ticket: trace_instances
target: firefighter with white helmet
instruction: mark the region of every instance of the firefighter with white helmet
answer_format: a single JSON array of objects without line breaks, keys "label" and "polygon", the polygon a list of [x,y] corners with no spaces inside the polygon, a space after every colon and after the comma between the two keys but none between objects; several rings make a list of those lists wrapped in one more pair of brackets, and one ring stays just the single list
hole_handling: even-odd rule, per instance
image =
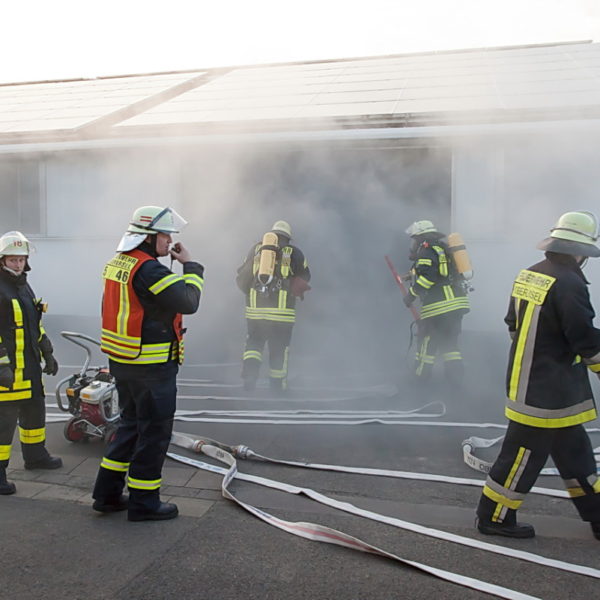
[{"label": "firefighter with white helmet", "polygon": [[243,264],[238,268],[236,281],[239,288],[246,296],[247,339],[243,356],[242,376],[244,389],[251,392],[255,389],[263,357],[264,346],[268,342],[269,352],[269,379],[271,392],[280,393],[287,390],[288,359],[290,342],[296,314],[295,306],[297,297],[303,298],[304,292],[309,290],[310,271],[303,253],[297,246],[291,244],[292,232],[289,223],[279,219],[264,236],[262,241],[252,245]]},{"label": "firefighter with white helmet", "polygon": [[[28,259],[33,249],[28,239],[20,231],[9,231],[0,238],[0,495],[7,495],[16,492],[15,485],[6,480],[6,471],[11,453],[11,445],[15,428],[18,422],[22,453],[26,469],[55,469],[62,466],[62,460],[49,454],[45,446],[45,397],[41,372],[55,376],[58,371],[58,365],[53,355],[52,345],[42,326],[41,318],[46,306],[33,292],[27,281],[27,273],[30,269]],[[41,362],[42,358],[45,364],[42,370]]]},{"label": "firefighter with white helmet", "polygon": [[462,357],[458,344],[463,315],[469,311],[469,303],[462,280],[450,255],[448,246],[444,240],[444,234],[440,232],[430,220],[420,220],[411,224],[405,231],[412,239],[409,256],[413,262],[412,272],[412,281],[404,300],[408,307],[418,298],[421,303],[418,346],[416,354],[415,374],[419,382],[426,381],[430,378],[437,355],[442,357],[446,379],[455,386],[461,385],[464,372]]},{"label": "firefighter with white helmet", "polygon": [[600,481],[591,443],[583,424],[594,420],[597,414],[587,370],[600,376],[600,330],[593,325],[594,313],[587,288],[588,283],[581,269],[587,258],[600,256],[597,219],[591,212],[573,211],[562,215],[551,232],[537,247],[545,252],[545,259],[519,273],[513,285],[506,321],[512,339],[506,380],[507,396],[505,411],[509,424],[501,450],[488,475],[477,510],[479,531],[486,534],[520,538],[532,538],[536,533],[531,525],[517,522],[517,512],[550,455],[557,467],[575,507],[584,521],[590,522],[594,536],[600,540]]},{"label": "firefighter with white helmet", "polygon": [[[110,372],[115,377],[121,412],[120,425],[101,462],[93,493],[93,509],[100,512],[127,510],[129,521],[162,520],[176,518],[178,511],[176,504],[160,502],[160,492],[162,467],[171,436],[176,405],[176,378],[178,367],[183,361],[183,332],[182,315],[196,313],[204,283],[202,265],[192,260],[190,252],[179,242],[172,244],[172,234],[180,232],[187,222],[170,207],[144,206],[135,210],[127,230],[118,245],[116,254],[106,265],[103,272],[104,290],[102,309],[101,349],[108,355]],[[183,275],[177,275],[157,259],[168,256],[182,264]],[[125,484],[129,490],[129,497],[122,494]]]}]

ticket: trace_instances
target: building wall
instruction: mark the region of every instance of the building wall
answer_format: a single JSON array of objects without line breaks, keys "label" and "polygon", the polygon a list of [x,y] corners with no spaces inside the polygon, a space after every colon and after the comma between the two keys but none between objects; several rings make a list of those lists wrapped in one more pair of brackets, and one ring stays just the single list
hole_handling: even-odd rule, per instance
[{"label": "building wall", "polygon": [[[472,312],[465,321],[465,327],[492,331],[502,328],[513,279],[518,271],[543,259],[543,253],[535,248],[536,244],[550,234],[550,229],[562,213],[572,210],[588,210],[600,215],[600,157],[597,151],[600,136],[591,132],[587,134],[548,133],[526,136],[497,136],[454,141],[453,158],[453,226],[463,234],[473,260],[475,273],[473,281]],[[596,305],[600,307],[600,261],[590,260],[584,271],[592,283],[590,290]]]},{"label": "building wall", "polygon": [[279,146],[116,150],[60,152],[37,157],[40,167],[40,231],[29,231],[39,252],[32,260],[31,280],[37,292],[50,303],[50,314],[97,318],[101,295],[100,270],[112,253],[135,207],[145,204],[171,205],[191,222],[180,238],[206,267],[206,292],[199,315],[190,318],[189,344],[209,360],[239,356],[245,333],[242,295],[234,285],[235,273],[249,249],[278,218],[291,221],[296,242],[305,252],[313,274],[313,289],[299,306],[299,323],[294,332],[296,349],[305,347],[304,356],[330,371],[345,369],[349,361],[361,368],[363,360],[376,364],[388,359],[392,365],[407,342],[409,317],[383,258],[389,253],[401,271],[408,269],[406,227],[415,219],[432,218],[445,226],[450,223],[450,152],[446,149],[394,149],[358,148],[312,144],[308,146]]},{"label": "building wall", "polygon": [[[430,218],[444,231],[457,230],[464,236],[474,264],[472,311],[464,320],[464,331],[500,333],[513,277],[519,269],[543,258],[535,246],[562,212],[574,209],[598,210],[598,140],[592,135],[545,135],[533,137],[498,136],[428,142],[429,147],[398,149],[317,144],[288,146],[284,145],[155,148],[74,151],[0,160],[4,180],[38,176],[37,184],[21,184],[17,223],[14,218],[14,202],[9,202],[8,185],[0,186],[0,216],[7,230],[18,226],[31,236],[39,252],[31,258],[33,288],[51,304],[48,318],[73,316],[90,319],[90,335],[97,335],[102,267],[113,252],[134,208],[144,204],[171,205],[191,222],[179,238],[190,247],[195,258],[206,265],[206,290],[200,313],[189,318],[188,355],[193,360],[230,360],[238,357],[244,340],[243,297],[234,284],[235,272],[251,245],[279,218],[290,220],[296,242],[306,253],[313,273],[313,289],[299,306],[293,346],[297,361],[330,373],[366,368],[397,369],[408,347],[410,319],[382,256],[389,253],[401,273],[408,268],[406,227],[415,219]],[[592,298],[600,307],[600,261],[591,261],[585,270],[592,283]],[[38,189],[38,204],[31,200]]]}]

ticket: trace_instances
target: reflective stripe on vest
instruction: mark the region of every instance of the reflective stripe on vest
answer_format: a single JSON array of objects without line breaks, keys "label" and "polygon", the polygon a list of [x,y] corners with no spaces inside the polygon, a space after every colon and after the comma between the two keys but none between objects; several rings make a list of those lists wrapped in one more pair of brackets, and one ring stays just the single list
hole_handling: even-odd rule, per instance
[{"label": "reflective stripe on vest", "polygon": [[[135,249],[126,253],[118,254],[106,264],[103,274],[104,291],[102,317],[101,350],[110,356],[113,361],[129,364],[157,364],[176,359],[181,363],[183,359],[182,324],[182,316],[178,313],[172,322],[177,341],[176,347],[173,352],[171,342],[142,344],[142,326],[144,315],[144,310],[133,288],[133,279],[138,269],[146,262],[154,259],[142,251]],[[170,274],[149,287],[152,293],[158,294],[174,283],[184,279],[176,274]]]}]

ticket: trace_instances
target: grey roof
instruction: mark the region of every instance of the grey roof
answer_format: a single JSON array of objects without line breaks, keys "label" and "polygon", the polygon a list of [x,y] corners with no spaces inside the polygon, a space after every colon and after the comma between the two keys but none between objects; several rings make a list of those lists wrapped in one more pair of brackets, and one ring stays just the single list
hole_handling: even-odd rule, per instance
[{"label": "grey roof", "polygon": [[121,120],[130,115],[131,107],[147,107],[154,104],[153,100],[158,97],[162,100],[189,87],[190,81],[199,80],[205,73],[178,73],[107,78],[7,85],[0,86],[0,136],[9,134],[64,132],[81,130],[111,116]]},{"label": "grey roof", "polygon": [[91,137],[150,135],[167,131],[177,135],[210,131],[383,126],[395,126],[581,118],[597,116],[600,111],[600,44],[574,42],[543,45],[440,52],[353,59],[215,69],[191,72],[0,86],[0,141],[17,138],[29,139],[54,134]]}]

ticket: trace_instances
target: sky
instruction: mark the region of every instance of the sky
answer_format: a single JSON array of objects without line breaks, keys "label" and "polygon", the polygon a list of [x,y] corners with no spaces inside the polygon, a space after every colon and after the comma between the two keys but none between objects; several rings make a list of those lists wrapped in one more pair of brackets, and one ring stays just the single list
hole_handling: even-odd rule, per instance
[{"label": "sky", "polygon": [[458,49],[582,40],[600,41],[600,3],[595,0],[370,0],[212,0],[108,0],[83,2],[79,0],[21,0],[4,4],[2,11],[3,30],[0,39],[0,82],[33,81],[208,68],[213,67],[314,60]]}]

